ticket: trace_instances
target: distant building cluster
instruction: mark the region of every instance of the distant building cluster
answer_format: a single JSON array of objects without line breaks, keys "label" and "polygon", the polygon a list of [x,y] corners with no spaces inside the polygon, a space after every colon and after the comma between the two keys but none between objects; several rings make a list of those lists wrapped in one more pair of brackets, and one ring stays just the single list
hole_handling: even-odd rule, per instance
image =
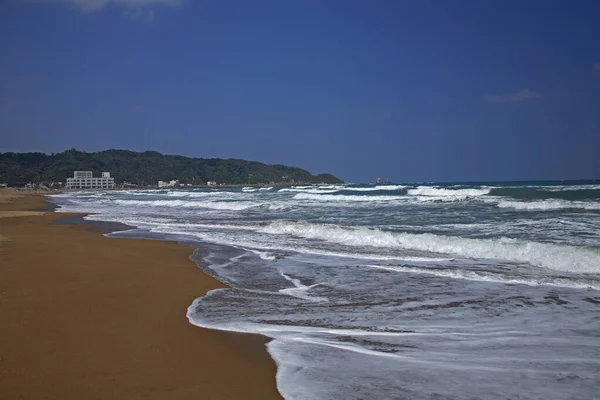
[{"label": "distant building cluster", "polygon": [[[112,189],[116,187],[115,181],[113,177],[111,177],[110,172],[102,172],[101,177],[94,177],[92,171],[74,171],[73,177],[67,178],[65,188],[68,189]],[[193,187],[193,184],[189,183],[182,183],[177,179],[166,181],[159,180],[156,187],[161,188],[172,188]],[[118,186],[124,188],[135,188],[140,187],[140,185],[128,182],[124,182]],[[222,186],[215,181],[207,181],[206,185],[211,187]],[[59,186],[63,184],[61,183],[51,182],[50,187]]]},{"label": "distant building cluster", "polygon": [[114,177],[113,179],[110,175],[110,172],[102,172],[102,177],[93,177],[92,171],[74,171],[74,175],[73,178],[67,178],[66,183],[66,189],[111,189],[115,187]]},{"label": "distant building cluster", "polygon": [[179,186],[179,181],[177,180],[173,180],[169,181],[158,181],[158,187],[161,188],[174,187]]},{"label": "distant building cluster", "polygon": [[181,184],[179,180],[173,180],[169,181],[158,181],[158,188],[185,187],[190,187],[193,185],[189,184],[182,183]]}]

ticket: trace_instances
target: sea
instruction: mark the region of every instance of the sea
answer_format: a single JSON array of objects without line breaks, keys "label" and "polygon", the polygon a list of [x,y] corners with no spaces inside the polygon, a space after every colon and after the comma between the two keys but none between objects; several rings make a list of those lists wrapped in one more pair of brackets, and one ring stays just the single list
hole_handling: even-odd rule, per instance
[{"label": "sea", "polygon": [[193,244],[196,249],[191,257],[201,269],[231,287],[200,294],[187,311],[189,322],[200,327],[259,334],[272,338],[266,348],[277,364],[277,388],[286,400],[331,399],[469,399],[600,399],[600,181],[571,182],[427,183],[377,185],[339,185],[151,190],[85,191],[52,196],[61,211],[92,212],[88,220],[122,222],[132,228],[109,236],[173,240]]}]

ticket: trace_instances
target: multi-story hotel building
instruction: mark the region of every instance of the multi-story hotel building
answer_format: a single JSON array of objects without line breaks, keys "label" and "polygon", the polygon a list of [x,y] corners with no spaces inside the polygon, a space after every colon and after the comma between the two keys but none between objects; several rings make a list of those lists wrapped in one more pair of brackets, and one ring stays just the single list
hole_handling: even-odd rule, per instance
[{"label": "multi-story hotel building", "polygon": [[114,178],[110,177],[110,172],[102,172],[102,177],[93,177],[92,171],[74,171],[74,178],[67,178],[66,183],[66,189],[107,189],[114,188],[115,184],[114,182]]}]

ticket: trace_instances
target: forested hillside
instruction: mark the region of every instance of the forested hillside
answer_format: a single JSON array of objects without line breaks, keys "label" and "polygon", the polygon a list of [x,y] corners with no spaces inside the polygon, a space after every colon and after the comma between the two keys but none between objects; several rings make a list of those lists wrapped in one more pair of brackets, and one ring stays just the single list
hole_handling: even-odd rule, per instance
[{"label": "forested hillside", "polygon": [[141,185],[156,184],[158,180],[178,179],[183,183],[204,184],[208,181],[215,181],[220,184],[250,184],[289,183],[341,183],[340,179],[330,174],[313,175],[304,169],[279,165],[267,165],[259,162],[236,159],[207,159],[170,155],[163,155],[155,151],[137,152],[125,150],[109,150],[92,153],[83,152],[72,149],[61,153],[48,155],[43,153],[0,153],[0,182],[13,186],[22,185],[29,183],[54,182],[64,182],[66,178],[72,176],[73,170],[92,170],[95,176],[109,170],[117,183],[129,182]]}]

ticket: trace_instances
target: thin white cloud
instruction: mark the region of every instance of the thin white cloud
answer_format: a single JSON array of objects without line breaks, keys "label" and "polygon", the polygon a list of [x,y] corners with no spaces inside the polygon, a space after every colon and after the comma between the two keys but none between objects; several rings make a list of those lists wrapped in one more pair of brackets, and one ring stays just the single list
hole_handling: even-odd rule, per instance
[{"label": "thin white cloud", "polygon": [[483,99],[487,102],[492,103],[508,103],[521,102],[536,99],[540,97],[540,95],[534,92],[529,89],[522,89],[515,92],[506,93],[500,94],[485,94]]},{"label": "thin white cloud", "polygon": [[[70,4],[75,6],[86,12],[92,12],[101,10],[110,4],[123,7],[130,10],[141,9],[147,6],[157,5],[174,6],[181,4],[181,0],[31,0],[29,1],[48,3],[57,3]],[[148,13],[146,17],[147,19],[149,14]]]}]

